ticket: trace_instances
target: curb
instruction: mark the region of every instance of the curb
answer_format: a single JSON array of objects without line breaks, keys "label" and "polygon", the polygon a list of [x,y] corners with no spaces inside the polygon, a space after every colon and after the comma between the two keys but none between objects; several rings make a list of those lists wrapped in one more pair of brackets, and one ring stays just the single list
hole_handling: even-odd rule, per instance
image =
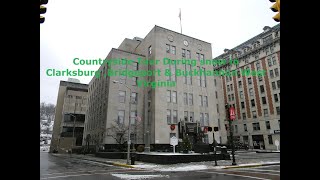
[{"label": "curb", "polygon": [[118,163],[112,163],[112,165],[117,166],[131,168],[136,168],[130,165]]},{"label": "curb", "polygon": [[[131,168],[135,168],[135,167],[130,165],[124,164],[113,162],[99,161],[83,157],[73,157],[71,158],[82,159],[95,162],[102,163],[110,165],[124,167]],[[60,157],[64,155],[54,155],[56,156],[60,156]]]},{"label": "curb", "polygon": [[271,163],[267,164],[263,164],[251,165],[235,166],[229,166],[221,169],[228,169],[241,168],[256,167],[265,166],[276,165],[280,165],[280,163]]},{"label": "curb", "polygon": [[276,152],[270,151],[272,152],[267,151],[263,152],[265,151],[256,151],[256,153],[279,153],[281,152]]}]

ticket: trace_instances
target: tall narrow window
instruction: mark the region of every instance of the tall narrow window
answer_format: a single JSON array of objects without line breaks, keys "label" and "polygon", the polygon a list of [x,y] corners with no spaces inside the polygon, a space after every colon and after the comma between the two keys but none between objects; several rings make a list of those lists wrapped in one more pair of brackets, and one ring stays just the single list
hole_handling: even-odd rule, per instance
[{"label": "tall narrow window", "polygon": [[149,54],[150,56],[152,52],[152,46],[150,45],[148,50]]},{"label": "tall narrow window", "polygon": [[175,125],[178,121],[178,119],[177,110],[173,110],[173,122]]},{"label": "tall narrow window", "polygon": [[173,103],[177,103],[177,92],[176,91],[172,91],[172,101]]},{"label": "tall narrow window", "polygon": [[171,91],[169,90],[167,90],[167,102],[171,102]]},{"label": "tall narrow window", "polygon": [[167,109],[167,124],[171,124],[171,110]]},{"label": "tall narrow window", "polygon": [[186,93],[183,94],[184,101],[184,105],[188,105],[188,94]]}]

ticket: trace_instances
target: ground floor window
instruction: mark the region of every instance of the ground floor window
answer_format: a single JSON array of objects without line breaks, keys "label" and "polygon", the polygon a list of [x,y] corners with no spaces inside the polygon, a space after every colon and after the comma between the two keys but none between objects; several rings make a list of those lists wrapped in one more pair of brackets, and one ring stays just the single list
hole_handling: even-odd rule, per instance
[{"label": "ground floor window", "polygon": [[273,144],[273,142],[272,135],[268,135],[268,138],[269,144]]}]

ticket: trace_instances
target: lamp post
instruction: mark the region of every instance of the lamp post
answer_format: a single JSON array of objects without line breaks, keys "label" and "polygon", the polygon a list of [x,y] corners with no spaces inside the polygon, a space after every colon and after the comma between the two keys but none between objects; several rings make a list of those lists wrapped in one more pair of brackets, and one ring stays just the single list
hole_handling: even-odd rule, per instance
[{"label": "lamp post", "polygon": [[229,104],[227,104],[225,105],[226,111],[226,117],[229,122],[230,136],[231,145],[232,151],[232,158],[233,162],[232,160],[232,165],[236,165],[234,151],[234,147],[233,136],[233,132],[231,126],[232,128],[232,121],[231,121],[229,109],[230,109]]},{"label": "lamp post", "polygon": [[129,108],[129,117],[128,132],[128,140],[127,155],[127,163],[129,166],[130,153],[131,137],[130,138],[131,132],[131,120],[130,116],[131,112],[131,88],[130,88],[125,84],[124,84],[121,82],[114,80],[113,79],[113,83],[118,83],[124,85],[127,89],[128,87],[130,95]]}]

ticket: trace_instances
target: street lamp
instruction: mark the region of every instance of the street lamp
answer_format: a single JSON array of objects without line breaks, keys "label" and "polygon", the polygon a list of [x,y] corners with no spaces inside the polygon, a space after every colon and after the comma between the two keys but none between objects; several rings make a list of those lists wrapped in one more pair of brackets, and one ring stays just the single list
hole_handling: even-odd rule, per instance
[{"label": "street lamp", "polygon": [[232,124],[231,124],[232,122],[230,118],[230,114],[229,109],[230,109],[229,104],[227,104],[225,105],[226,111],[226,115],[227,121],[229,121],[230,137],[232,152],[232,161],[233,159],[232,165],[236,165],[234,151],[234,146],[233,137]]},{"label": "street lamp", "polygon": [[74,117],[73,128],[73,132],[72,139],[73,139],[72,142],[71,153],[72,155],[72,150],[74,146],[75,143],[74,140],[75,126],[76,116],[70,113],[65,114],[68,115],[69,115]]},{"label": "street lamp", "polygon": [[127,145],[128,143],[127,152],[127,164],[129,164],[130,154],[130,153],[131,137],[130,139],[131,131],[131,117],[130,119],[131,111],[131,88],[130,88],[125,84],[122,83],[122,82],[115,80],[113,80],[113,83],[118,83],[123,85],[127,88],[129,89],[130,98],[129,103],[129,117],[128,132],[128,141]]}]

